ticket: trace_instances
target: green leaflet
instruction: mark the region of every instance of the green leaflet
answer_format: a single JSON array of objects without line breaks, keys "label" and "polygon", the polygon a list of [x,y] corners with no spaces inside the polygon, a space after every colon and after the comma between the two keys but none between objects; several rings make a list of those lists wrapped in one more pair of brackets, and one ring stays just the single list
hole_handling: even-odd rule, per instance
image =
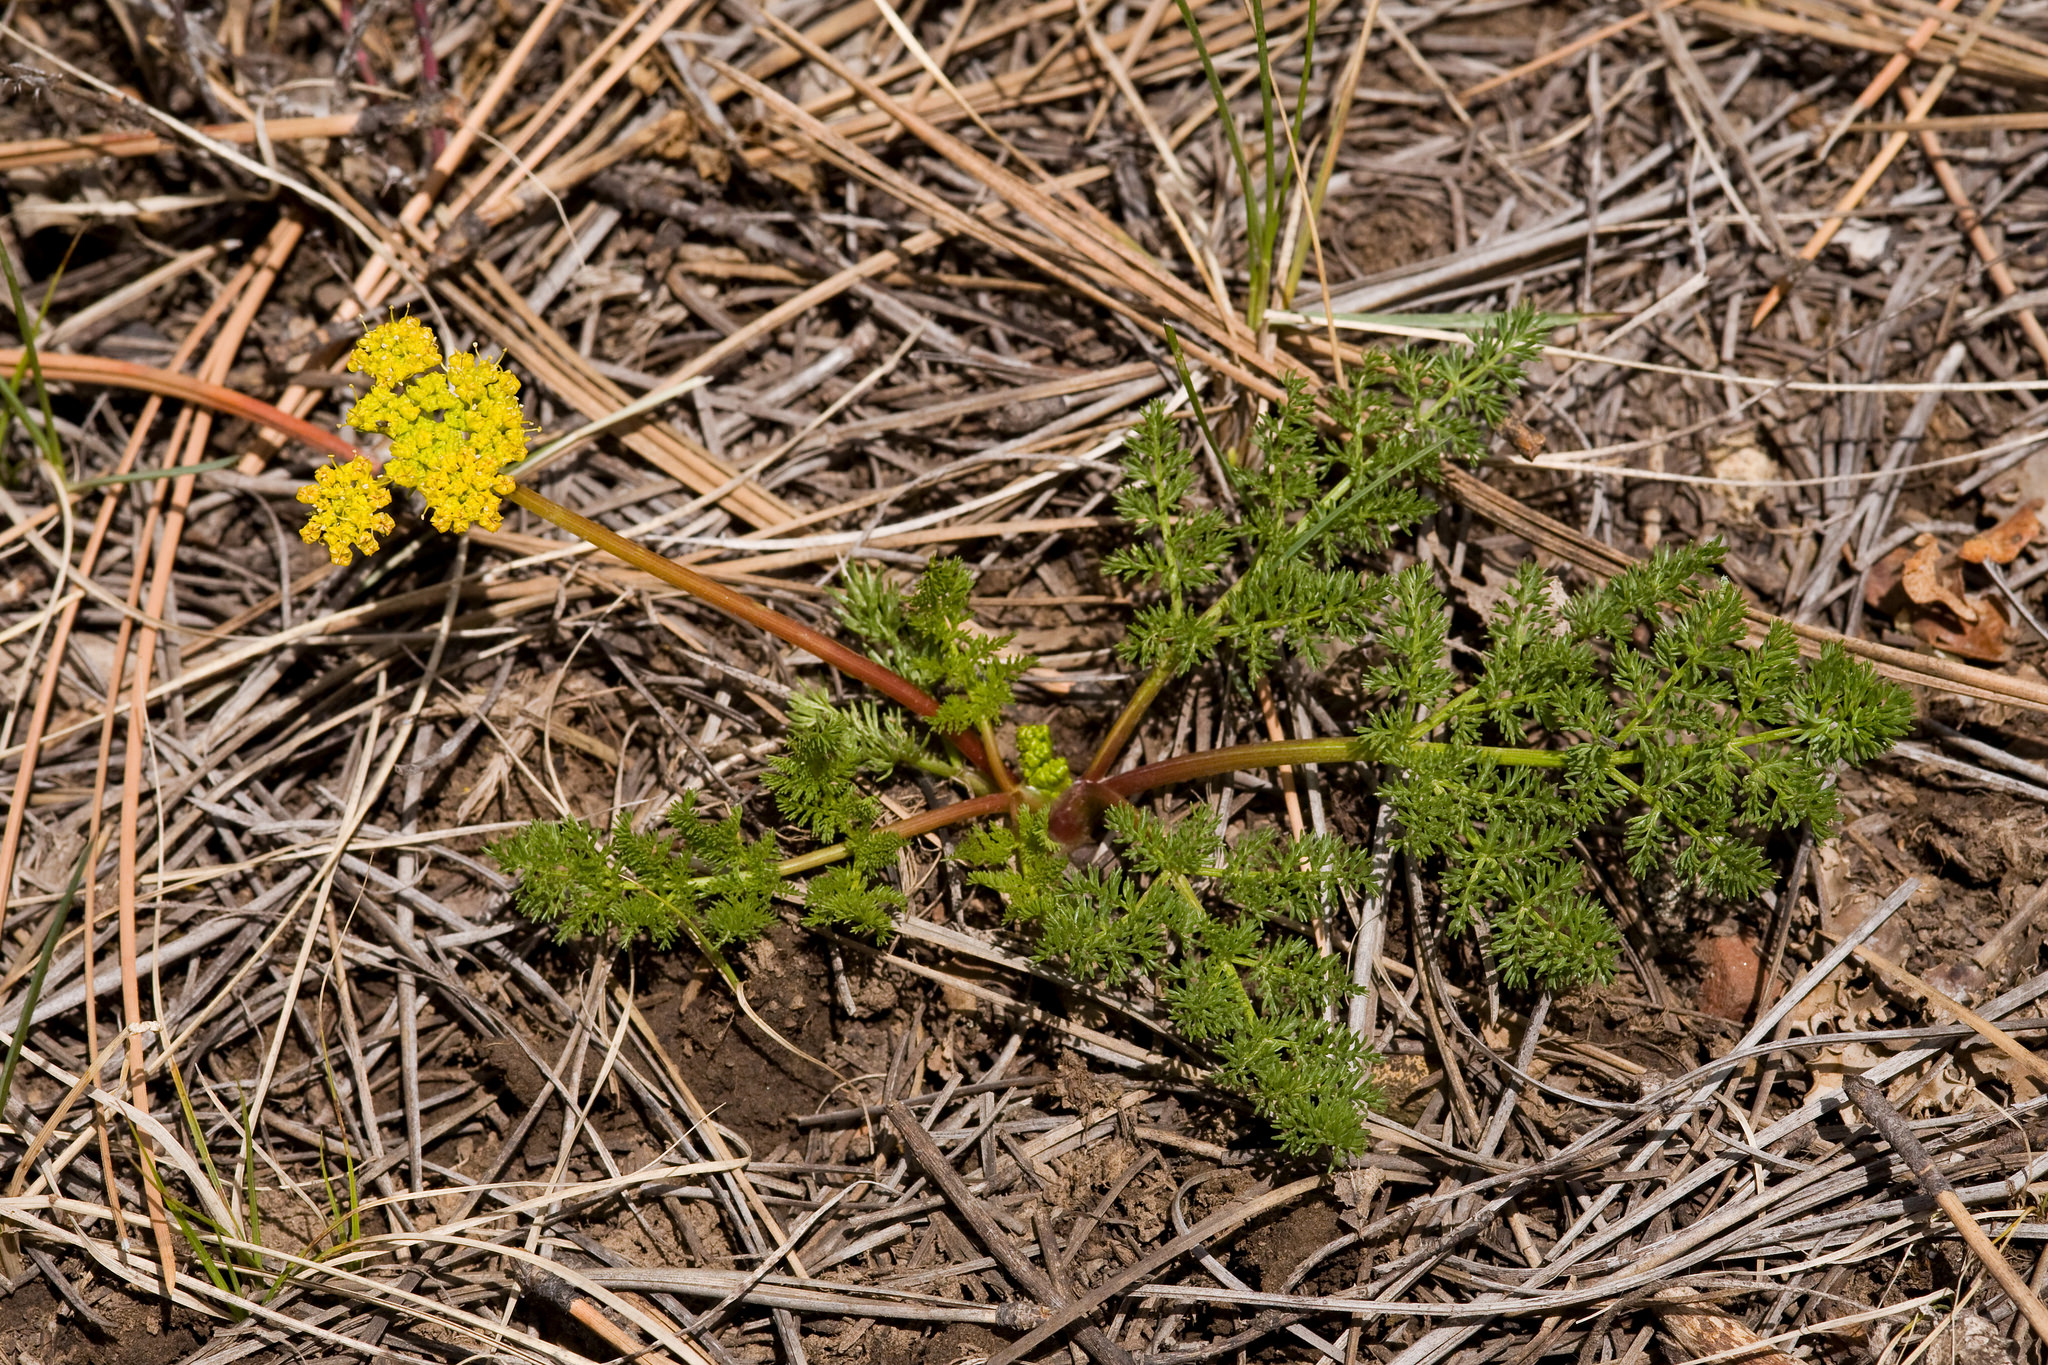
[{"label": "green leaflet", "polygon": [[939,699],[940,707],[929,723],[942,734],[955,734],[997,724],[1013,699],[1012,683],[1036,661],[1029,655],[1004,655],[1011,636],[982,634],[967,627],[973,616],[968,601],[974,581],[972,572],[956,558],[934,559],[908,595],[898,591],[881,569],[863,565],[850,566],[839,609],[843,623],[866,641],[876,658]]},{"label": "green leaflet", "polygon": [[958,858],[979,868],[969,880],[1002,896],[1011,923],[1033,935],[1036,959],[1056,963],[1075,978],[1118,990],[1155,980],[1181,1035],[1217,1062],[1217,1082],[1244,1095],[1270,1123],[1282,1148],[1298,1154],[1363,1151],[1362,1114],[1373,1097],[1370,1049],[1332,1020],[1352,991],[1345,958],[1318,954],[1306,930],[1328,898],[1371,888],[1371,856],[1336,840],[1311,835],[1292,840],[1258,830],[1227,849],[1203,806],[1171,826],[1135,806],[1123,805],[1104,816],[1122,866],[1075,868],[1047,837],[1044,816],[1026,810],[1013,829],[988,825],[960,844]]},{"label": "green leaflet", "polygon": [[1196,501],[1200,472],[1162,403],[1149,407],[1128,443],[1117,509],[1139,536],[1104,559],[1104,574],[1153,591],[1158,597],[1140,609],[1119,651],[1127,662],[1179,675],[1219,655],[1230,659],[1232,676],[1249,687],[1291,653],[1312,667],[1371,638],[1387,602],[1388,580],[1347,567],[1350,556],[1376,550],[1435,510],[1425,491],[1443,460],[1475,461],[1486,452],[1486,426],[1503,414],[1542,338],[1541,318],[1522,308],[1481,332],[1473,346],[1427,353],[1408,348],[1378,357],[1382,383],[1363,371],[1349,390],[1331,390],[1320,411],[1298,380],[1257,426],[1252,457],[1229,472],[1238,515]]},{"label": "green leaflet", "polygon": [[598,828],[580,821],[538,821],[490,846],[490,853],[507,871],[520,875],[516,905],[532,919],[555,925],[558,940],[613,934],[626,941],[645,934],[657,948],[667,948],[685,933],[715,949],[754,940],[773,922],[772,901],[784,886],[778,867],[780,855],[772,834],[746,839],[737,812],[717,821],[697,815],[694,792],[674,804],[667,813],[664,829],[637,834],[622,813],[605,839]]},{"label": "green leaflet", "polygon": [[1072,775],[1066,758],[1054,751],[1049,727],[1042,725],[1025,725],[1018,728],[1017,745],[1020,769],[1026,784],[1043,792],[1056,794],[1064,790],[1072,783]]}]

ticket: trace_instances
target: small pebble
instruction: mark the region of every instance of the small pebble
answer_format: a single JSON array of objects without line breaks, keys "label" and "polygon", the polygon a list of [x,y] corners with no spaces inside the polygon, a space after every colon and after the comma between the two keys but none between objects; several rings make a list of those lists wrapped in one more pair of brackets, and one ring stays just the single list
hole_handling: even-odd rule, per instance
[{"label": "small pebble", "polygon": [[1705,968],[1694,1005],[1699,1011],[1733,1021],[1745,1020],[1754,997],[1761,963],[1755,944],[1738,935],[1710,935],[1699,940],[1698,951]]}]

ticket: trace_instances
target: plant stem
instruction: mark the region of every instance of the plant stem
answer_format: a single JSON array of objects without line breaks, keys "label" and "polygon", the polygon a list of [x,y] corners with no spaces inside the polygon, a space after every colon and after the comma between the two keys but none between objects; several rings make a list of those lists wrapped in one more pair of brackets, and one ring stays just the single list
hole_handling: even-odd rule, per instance
[{"label": "plant stem", "polygon": [[[45,381],[64,381],[99,385],[151,393],[238,416],[280,432],[311,447],[345,460],[362,453],[336,432],[300,419],[266,402],[233,389],[168,370],[98,357],[38,353],[36,359]],[[24,362],[24,352],[19,349],[0,350],[0,369],[13,370]]]},{"label": "plant stem", "polygon": [[[1242,770],[1306,764],[1364,761],[1363,741],[1353,738],[1262,741],[1199,752],[1140,767],[1094,784],[1116,798],[1127,799],[1158,787],[1200,780]],[[1504,747],[1474,747],[1468,752],[1490,758],[1503,766],[1563,767],[1563,751]],[[1627,762],[1634,758],[1633,750],[1612,755],[1612,762]],[[1411,746],[1420,749],[1442,749],[1450,746],[1432,742]]]},{"label": "plant stem", "polygon": [[1157,664],[1134,691],[1096,751],[1083,775],[1083,780],[1094,781],[1106,777],[1109,768],[1130,740],[1155,699],[1173,673],[1170,660]]},{"label": "plant stem", "polygon": [[[817,631],[758,602],[746,594],[712,580],[593,521],[524,486],[515,486],[510,500],[620,560],[694,596],[730,616],[761,629],[812,654],[848,676],[865,683],[923,718],[937,712],[938,701],[897,673]],[[963,733],[947,737],[969,760],[995,778],[990,756],[975,736]]]},{"label": "plant stem", "polygon": [[1480,695],[1480,689],[1473,687],[1457,694],[1438,708],[1435,712],[1418,721],[1410,730],[1410,739],[1419,743],[1424,737],[1435,730],[1444,720]]},{"label": "plant stem", "polygon": [[[930,809],[901,820],[878,826],[877,832],[897,835],[906,839],[981,817],[1006,814],[1016,805],[1018,798],[1013,792],[998,792]],[[789,877],[840,861],[848,856],[848,845],[839,843],[782,861],[776,867],[778,876]],[[712,878],[698,879],[703,884],[708,884]]]},{"label": "plant stem", "polygon": [[[849,676],[866,683],[922,717],[936,713],[937,700],[891,670],[751,598],[680,565],[526,488],[516,486],[511,500],[634,568],[639,568],[731,615],[809,652]],[[242,417],[346,461],[363,453],[336,432],[298,418],[269,403],[233,389],[163,369],[96,357],[36,354],[35,359],[45,380],[87,383],[151,393]],[[962,734],[948,737],[968,760],[988,772],[990,758],[974,735]],[[22,349],[0,350],[0,369],[13,370],[29,359]]]},{"label": "plant stem", "polygon": [[[1355,737],[1254,742],[1194,753],[1136,768],[1126,773],[1088,783],[1096,791],[1121,800],[1164,786],[1200,780],[1236,771],[1304,764],[1364,761],[1363,741]],[[1455,746],[1506,767],[1560,768],[1565,766],[1565,750],[1502,746]],[[1638,749],[1616,749],[1605,752],[1605,763],[1617,781],[1638,798],[1644,796],[1640,785],[1615,770],[1643,761]],[[1740,737],[1736,746],[1743,749],[1795,737],[1796,731],[1791,726]],[[1434,752],[1455,747],[1441,742],[1419,740],[1409,747]]]},{"label": "plant stem", "polygon": [[1220,466],[1226,462],[1226,455],[1211,426],[1200,395],[1195,388],[1184,350],[1177,333],[1170,324],[1164,327],[1165,339],[1174,360],[1178,377],[1189,401],[1191,411],[1203,441]]},{"label": "plant stem", "polygon": [[1125,799],[1162,786],[1194,781],[1240,770],[1310,763],[1337,763],[1361,760],[1361,741],[1350,738],[1252,742],[1183,755],[1101,780],[1097,785],[1116,798]]},{"label": "plant stem", "polygon": [[985,766],[1001,793],[1013,792],[1017,785],[1009,771],[1006,760],[1002,756],[991,723],[985,718],[977,723],[977,732],[988,760]]},{"label": "plant stem", "polygon": [[[1081,780],[1096,781],[1104,778],[1166,684],[1176,671],[1176,660],[1170,656],[1157,664],[1130,697],[1092,758]],[[1290,545],[1274,553],[1284,556],[1294,555],[1333,514],[1332,508],[1351,490],[1352,480],[1348,475],[1319,499],[1315,507],[1302,521]],[[1221,617],[1236,590],[1256,571],[1256,562],[1244,575],[1231,582],[1197,620],[1205,623]]]}]

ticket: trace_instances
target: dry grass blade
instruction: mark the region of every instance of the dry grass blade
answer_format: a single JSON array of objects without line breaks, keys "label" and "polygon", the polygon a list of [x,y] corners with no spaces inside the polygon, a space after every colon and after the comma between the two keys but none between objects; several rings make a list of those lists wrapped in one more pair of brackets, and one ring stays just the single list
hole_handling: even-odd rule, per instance
[{"label": "dry grass blade", "polygon": [[[1063,1294],[1055,1288],[1050,1274],[1034,1265],[952,1168],[950,1161],[907,1107],[899,1103],[889,1106],[887,1117],[915,1163],[944,1194],[951,1205],[1019,1287],[1049,1310],[1057,1311],[1065,1306]],[[1074,1341],[1101,1365],[1128,1365],[1131,1357],[1096,1325],[1084,1322],[1074,1329]],[[1051,1251],[1042,1239],[1039,1247],[1051,1266]]]},{"label": "dry grass blade", "polygon": [[[17,1052],[0,1127],[0,1257],[29,1275],[0,1306],[0,1338],[48,1360],[119,1347],[146,1365],[326,1358],[883,1362],[1090,1355],[1103,1360],[1643,1365],[1651,1349],[1781,1362],[1846,1342],[1886,1362],[1967,1356],[2033,1330],[2035,1229],[1989,1222],[2048,1175],[2038,802],[2048,559],[2026,515],[2042,484],[2043,227],[2040,0],[1809,0],[1315,5],[1059,0],[717,6],[670,0],[159,7],[96,0],[11,12],[0,119],[0,250],[22,289],[0,312],[0,678],[0,1031]],[[1323,758],[1377,724],[1384,641],[1241,680],[1236,661],[1177,674],[1100,772],[1268,760],[1140,799],[1175,830],[1349,842],[1376,889],[1303,901],[1285,981],[1262,958],[1232,965],[1249,1001],[1311,977],[1364,987],[1328,1012],[1377,1061],[1370,1151],[1335,1167],[1211,1082],[1244,1059],[1174,1027],[1185,980],[1085,977],[1074,952],[1149,948],[1032,929],[964,864],[958,812],[998,817],[1025,723],[1079,768],[1137,681],[1123,645],[1163,608],[1113,571],[1135,544],[1121,446],[1150,402],[1197,455],[1182,515],[1249,525],[1276,403],[1294,387],[1334,409],[1398,368],[1382,345],[1469,356],[1477,328],[1523,304],[1556,323],[1476,464],[1446,470],[1414,535],[1364,536],[1318,565],[1329,592],[1396,568],[1441,594],[1441,661],[1468,682],[1497,651],[1531,560],[1580,590],[1684,542],[1723,541],[1747,645],[1788,623],[1803,656],[1846,654],[1919,691],[1924,735],[1832,785],[1847,832],[1764,845],[1752,895],[1697,896],[1608,825],[1588,826],[1552,896],[1615,925],[1613,980],[1576,994],[1506,975],[1519,930],[1393,820],[1395,777]],[[944,697],[860,656],[837,610],[847,584],[906,582],[942,555],[972,566],[964,611],[1033,657],[981,775],[856,775],[900,846],[871,875],[903,900],[886,940],[806,929],[805,887],[763,901],[754,947],[554,934],[525,916],[494,841],[560,817],[659,843],[676,798],[803,867],[835,865],[770,798],[821,692],[846,708],[874,682],[920,713]],[[339,566],[297,537],[305,470],[386,447],[339,430],[366,380],[343,366],[365,323],[399,312],[431,321],[444,346],[503,356],[538,448],[500,527],[446,543],[397,501],[383,552]],[[1844,1133],[1857,1072],[1897,1097],[1884,1140],[1948,1188],[1933,1226]],[[1899,1257],[1927,1257],[1950,1291],[1882,1294]],[[1115,839],[1073,877],[1119,887]]]},{"label": "dry grass blade", "polygon": [[[1800,249],[1799,260],[1816,260],[1906,145],[1906,134],[1895,133],[1888,136],[1853,184],[1838,198],[1832,214]],[[1960,68],[1961,61],[1975,44],[2003,6],[2003,0],[1991,0],[1974,18],[1958,46],[1956,55],[1942,65],[1925,89],[1908,102],[1907,121],[1924,117],[1938,101]],[[1772,286],[1750,321],[1752,328],[1761,324],[1783,295],[1783,286]]]},{"label": "dry grass blade", "polygon": [[1958,1197],[1947,1177],[1937,1169],[1932,1159],[1879,1088],[1860,1075],[1846,1080],[1847,1092],[1905,1164],[1922,1190],[1933,1197],[1961,1234],[1978,1261],[2009,1296],[2037,1335],[2048,1341],[2048,1307],[2007,1262],[2004,1252],[1981,1231]]}]

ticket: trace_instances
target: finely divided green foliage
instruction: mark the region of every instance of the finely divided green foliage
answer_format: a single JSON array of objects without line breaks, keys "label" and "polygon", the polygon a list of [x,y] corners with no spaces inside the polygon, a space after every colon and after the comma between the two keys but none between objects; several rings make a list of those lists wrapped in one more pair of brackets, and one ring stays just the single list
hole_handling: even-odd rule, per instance
[{"label": "finely divided green foliage", "polygon": [[908,596],[896,590],[881,570],[860,565],[849,568],[840,610],[843,623],[867,642],[874,657],[938,698],[940,705],[929,723],[943,734],[956,734],[996,724],[1013,699],[1012,683],[1036,661],[1029,655],[1003,653],[1012,636],[984,634],[968,628],[973,616],[968,600],[975,576],[956,558],[933,560]]},{"label": "finely divided green foliage", "polygon": [[1313,668],[1331,652],[1365,642],[1387,600],[1387,580],[1346,567],[1350,556],[1384,548],[1392,535],[1415,524],[1435,507],[1423,490],[1443,460],[1473,461],[1485,453],[1485,426],[1503,414],[1541,340],[1543,319],[1524,308],[1482,331],[1473,345],[1436,352],[1396,351],[1382,358],[1384,380],[1331,391],[1318,424],[1316,404],[1297,382],[1258,425],[1250,459],[1228,472],[1237,515],[1194,501],[1198,469],[1163,405],[1149,407],[1129,442],[1116,506],[1140,537],[1104,559],[1104,573],[1158,594],[1140,610],[1119,650],[1128,662],[1178,674],[1227,652],[1237,679],[1251,685],[1291,652]]},{"label": "finely divided green foliage", "polygon": [[892,932],[891,913],[905,905],[901,893],[875,878],[894,864],[900,838],[875,830],[882,813],[879,803],[858,788],[858,777],[888,777],[899,765],[950,775],[956,768],[932,757],[910,733],[900,712],[883,712],[870,700],[840,709],[820,689],[800,692],[792,699],[789,730],[782,753],[771,758],[763,783],[774,796],[784,821],[802,825],[820,843],[843,842],[848,850],[847,862],[814,875],[803,889],[807,924],[834,927],[880,939]]},{"label": "finely divided green foliage", "polygon": [[856,777],[884,778],[903,766],[947,777],[958,775],[960,765],[935,758],[911,732],[901,711],[884,711],[870,699],[836,707],[821,688],[799,691],[790,701],[790,724],[781,753],[772,757],[762,783],[775,797],[783,819],[806,827],[822,843],[875,826],[880,816],[879,804],[858,790]]},{"label": "finely divided green foliage", "polygon": [[[657,949],[670,947],[681,935],[712,951],[755,940],[774,922],[773,902],[780,896],[801,897],[807,924],[885,938],[892,930],[892,914],[904,907],[901,893],[876,878],[894,863],[901,839],[874,827],[879,807],[843,780],[837,804],[814,800],[784,814],[823,840],[837,836],[849,851],[845,861],[797,885],[785,879],[774,834],[747,839],[736,811],[719,820],[698,815],[693,793],[674,804],[666,814],[666,829],[637,834],[623,813],[603,840],[597,827],[579,821],[535,822],[489,849],[501,866],[521,876],[516,902],[527,916],[556,926],[558,940],[613,934],[627,941],[645,934]],[[785,753],[777,761],[801,763]]]},{"label": "finely divided green foliage", "polygon": [[[1453,933],[1486,923],[1507,984],[1557,989],[1611,975],[1617,935],[1587,887],[1586,836],[1615,825],[1638,878],[1663,871],[1725,897],[1749,897],[1770,881],[1761,840],[1774,830],[1834,824],[1833,767],[1881,754],[1910,722],[1907,695],[1836,649],[1804,663],[1787,626],[1750,649],[1738,590],[1714,576],[1719,547],[1668,549],[1605,584],[1570,593],[1529,563],[1490,613],[1476,666],[1452,667],[1450,611],[1429,567],[1362,574],[1357,560],[1433,510],[1425,491],[1444,461],[1478,458],[1546,324],[1526,310],[1498,320],[1467,348],[1386,353],[1318,408],[1297,386],[1263,418],[1223,506],[1200,502],[1197,459],[1164,409],[1150,408],[1128,441],[1117,505],[1132,534],[1103,564],[1140,596],[1123,655],[1149,669],[1134,716],[1169,678],[1206,666],[1247,686],[1291,654],[1312,667],[1354,650],[1375,706],[1356,737],[1333,740],[1330,761],[1365,760],[1396,815],[1396,844],[1437,890]],[[1110,854],[1078,867],[1049,832],[1088,802],[1150,789],[1123,778],[1074,786],[1044,727],[1022,726],[1015,749],[1024,784],[1005,817],[965,829],[954,853],[1037,955],[1078,981],[1162,1005],[1188,1049],[1266,1117],[1283,1149],[1344,1155],[1364,1149],[1372,1054],[1339,1020],[1352,988],[1345,956],[1317,947],[1337,897],[1373,893],[1369,853],[1328,837],[1287,838],[1271,829],[1222,830],[1200,803],[1173,822],[1129,804],[1105,812]],[[881,660],[939,700],[926,729],[870,701],[836,706],[819,690],[794,698],[785,743],[763,779],[783,824],[832,849],[782,865],[773,835],[746,838],[738,812],[710,820],[682,801],[661,833],[537,823],[493,849],[521,877],[521,908],[569,935],[646,933],[662,946],[687,933],[708,954],[764,931],[777,896],[803,900],[807,921],[885,938],[904,899],[885,879],[899,852],[870,788],[906,768],[987,790],[944,741],[971,729],[991,752],[1025,659],[971,622],[972,574],[955,560],[937,560],[907,589],[881,571],[855,568],[840,601],[841,619]]]},{"label": "finely divided green foliage", "polygon": [[664,828],[637,834],[623,813],[603,839],[598,828],[580,821],[536,822],[491,846],[491,855],[507,870],[521,875],[517,904],[531,918],[556,925],[559,940],[615,933],[626,940],[645,934],[657,948],[668,948],[682,935],[715,949],[756,939],[773,921],[772,901],[783,883],[777,868],[780,854],[772,835],[746,839],[737,812],[719,820],[699,816],[692,793],[669,808]]},{"label": "finely divided green foliage", "polygon": [[1837,819],[1832,765],[1868,761],[1905,734],[1911,719],[1910,697],[1831,645],[1808,667],[1788,626],[1776,624],[1758,648],[1744,650],[1744,603],[1734,584],[1708,577],[1722,555],[1718,545],[1661,549],[1652,560],[1565,599],[1535,564],[1525,564],[1490,621],[1480,674],[1463,688],[1446,664],[1448,611],[1425,572],[1403,574],[1380,638],[1385,654],[1366,681],[1388,699],[1365,732],[1366,752],[1389,772],[1381,791],[1400,817],[1400,847],[1437,865],[1453,932],[1487,921],[1507,984],[1562,987],[1611,973],[1615,940],[1612,924],[1586,892],[1580,842],[1592,826],[1620,819],[1630,870],[1640,878],[1664,869],[1679,881],[1731,899],[1752,896],[1772,882],[1760,836],[1806,824],[1825,837]]},{"label": "finely divided green foliage", "polygon": [[1047,837],[1045,817],[1027,809],[1013,827],[986,825],[961,842],[959,860],[980,867],[969,880],[1000,895],[1011,923],[1034,937],[1036,958],[1057,963],[1072,977],[1116,989],[1157,989],[1178,1032],[1215,1062],[1217,1083],[1243,1094],[1272,1125],[1280,1146],[1294,1153],[1356,1152],[1366,1145],[1361,1116],[1372,1097],[1370,1049],[1334,1020],[1351,989],[1345,958],[1318,953],[1308,929],[1335,896],[1370,888],[1371,855],[1334,839],[1312,835],[1293,840],[1259,829],[1228,846],[1202,805],[1174,824],[1127,804],[1104,816],[1120,865],[1075,867]]}]

